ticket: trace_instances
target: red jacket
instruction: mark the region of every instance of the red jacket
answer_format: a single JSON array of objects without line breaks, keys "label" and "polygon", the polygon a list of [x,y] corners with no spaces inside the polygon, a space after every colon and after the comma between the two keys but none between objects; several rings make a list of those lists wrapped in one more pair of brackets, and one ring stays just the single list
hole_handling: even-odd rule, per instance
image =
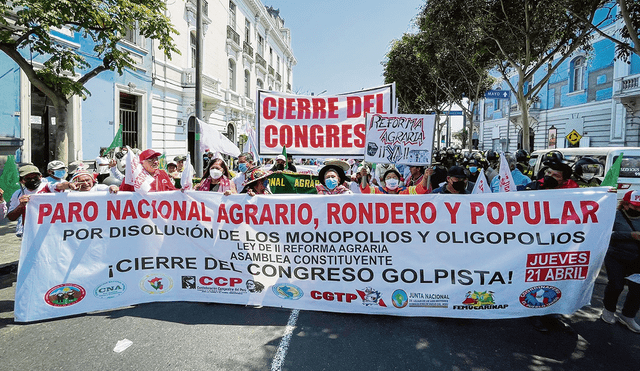
[{"label": "red jacket", "polygon": [[[163,170],[157,169],[153,175],[154,180],[151,184],[150,192],[156,192],[163,191],[176,190],[173,179]],[[122,185],[120,187],[120,191],[135,191],[134,186],[127,184],[123,181]]]}]

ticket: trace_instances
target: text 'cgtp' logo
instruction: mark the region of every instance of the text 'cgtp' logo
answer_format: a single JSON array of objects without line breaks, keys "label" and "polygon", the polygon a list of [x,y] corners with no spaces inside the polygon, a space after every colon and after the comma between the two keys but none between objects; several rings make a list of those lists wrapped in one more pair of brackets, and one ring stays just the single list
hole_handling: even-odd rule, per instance
[{"label": "text 'cgtp' logo", "polygon": [[465,299],[462,303],[462,305],[454,305],[452,309],[456,310],[483,310],[506,309],[508,306],[508,304],[504,304],[500,305],[495,304],[494,293],[493,291],[484,291],[480,292],[476,291],[470,291],[465,295]]}]

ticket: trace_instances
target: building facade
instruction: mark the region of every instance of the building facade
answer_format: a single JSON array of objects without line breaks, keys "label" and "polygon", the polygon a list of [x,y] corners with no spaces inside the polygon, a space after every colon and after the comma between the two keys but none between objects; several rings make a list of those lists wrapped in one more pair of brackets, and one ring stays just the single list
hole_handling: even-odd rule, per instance
[{"label": "building facade", "polygon": [[[591,41],[592,49],[588,54],[580,50],[564,60],[534,99],[529,112],[530,136],[530,150],[550,148],[618,146],[640,146],[640,58],[634,54],[628,62],[615,58],[615,43],[599,35],[595,35]],[[474,112],[474,120],[479,139],[478,148],[482,150],[514,151],[522,147],[522,114],[512,93],[511,100],[483,99]],[[624,25],[619,21],[601,29],[612,36]],[[525,88],[533,86],[546,75],[546,70],[534,74],[534,81],[526,81]],[[508,86],[504,81],[493,89],[509,90]]]},{"label": "building facade", "polygon": [[[135,68],[125,70],[122,75],[109,71],[102,72],[85,85],[91,94],[85,100],[74,96],[68,106],[67,125],[69,141],[68,161],[90,160],[98,156],[101,147],[108,147],[122,124],[124,144],[136,148],[152,148],[171,157],[186,154],[189,149],[194,155],[195,125],[189,126],[189,118],[195,114],[195,52],[196,0],[186,0],[168,4],[167,14],[180,34],[173,38],[181,53],[167,59],[153,40],[142,38],[134,29],[129,31],[119,47],[128,52],[134,61]],[[291,36],[278,10],[265,6],[258,0],[224,0],[210,3],[203,1],[203,120],[225,134],[237,144],[245,127],[254,122],[256,91],[261,88],[288,92],[292,91],[292,71],[297,62],[291,48]],[[0,52],[0,88],[3,92],[0,126],[0,155],[16,154],[18,162],[32,162],[43,171],[53,158],[54,136],[57,112],[46,97],[30,84],[26,76],[10,58]],[[91,58],[93,43],[68,29],[51,30],[51,35],[57,43],[81,52],[92,65],[102,64],[99,58]],[[36,68],[46,60],[46,56],[29,56]]]}]

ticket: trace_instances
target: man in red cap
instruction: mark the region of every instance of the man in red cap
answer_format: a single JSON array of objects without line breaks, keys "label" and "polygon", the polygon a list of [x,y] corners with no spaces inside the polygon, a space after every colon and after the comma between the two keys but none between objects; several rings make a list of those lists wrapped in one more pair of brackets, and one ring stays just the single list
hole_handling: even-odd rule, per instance
[{"label": "man in red cap", "polygon": [[150,182],[148,192],[152,192],[176,190],[173,180],[165,171],[158,168],[159,162],[158,158],[162,154],[151,149],[148,149],[140,153],[139,158],[142,169],[140,173],[137,173],[134,168],[134,185],[127,184],[123,182],[120,188],[121,191],[142,191],[146,190],[144,184]]}]

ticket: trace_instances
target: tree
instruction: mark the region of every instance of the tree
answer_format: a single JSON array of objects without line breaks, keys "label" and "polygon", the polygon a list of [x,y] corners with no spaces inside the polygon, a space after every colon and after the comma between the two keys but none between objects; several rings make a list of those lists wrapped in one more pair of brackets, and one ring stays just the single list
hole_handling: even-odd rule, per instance
[{"label": "tree", "polygon": [[[84,86],[92,78],[105,71],[115,71],[122,75],[124,68],[132,68],[134,60],[118,45],[128,31],[137,30],[144,38],[151,38],[158,41],[158,48],[170,58],[172,52],[180,53],[172,40],[172,34],[178,34],[165,14],[166,6],[163,0],[78,0],[20,0],[14,1],[0,0],[0,9],[3,14],[0,27],[0,49],[16,63],[26,75],[31,83],[51,100],[57,111],[56,134],[56,158],[66,163],[68,158],[68,147],[66,115],[68,102],[72,96],[78,95],[84,98],[91,93]],[[100,64],[91,64],[85,55],[58,43],[50,35],[51,30],[66,28],[79,34],[84,38],[93,42],[93,55],[88,57],[101,60]],[[40,66],[36,67],[25,55],[44,55],[48,59]]]},{"label": "tree", "polygon": [[[593,23],[595,14],[603,0],[441,0],[427,3],[425,10],[431,6],[436,6],[435,15],[446,14],[437,18],[441,23],[437,26],[446,29],[450,23],[457,27],[461,25],[460,20],[452,19],[451,15],[460,18],[469,35],[477,35],[472,50],[493,61],[494,68],[513,92],[522,113],[523,148],[529,151],[529,109],[538,94],[558,67],[576,50],[590,48],[588,43],[593,30],[598,25]],[[540,79],[533,80],[534,74],[546,68],[545,73]],[[525,87],[528,81],[533,81],[536,85]]]}]

